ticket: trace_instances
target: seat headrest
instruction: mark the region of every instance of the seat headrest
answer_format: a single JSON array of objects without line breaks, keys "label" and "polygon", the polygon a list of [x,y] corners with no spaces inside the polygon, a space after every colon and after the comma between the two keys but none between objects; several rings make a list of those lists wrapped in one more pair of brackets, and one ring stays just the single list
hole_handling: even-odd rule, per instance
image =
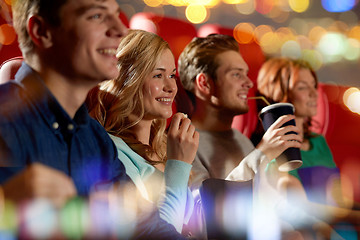
[{"label": "seat headrest", "polygon": [[14,79],[16,73],[20,67],[23,61],[23,57],[14,57],[3,62],[0,67],[0,84],[2,84]]}]

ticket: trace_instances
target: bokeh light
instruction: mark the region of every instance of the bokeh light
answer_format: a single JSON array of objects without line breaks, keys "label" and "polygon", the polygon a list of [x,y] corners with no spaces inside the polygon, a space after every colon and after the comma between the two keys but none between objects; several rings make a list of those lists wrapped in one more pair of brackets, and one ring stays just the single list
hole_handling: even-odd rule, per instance
[{"label": "bokeh light", "polygon": [[79,239],[83,238],[85,233],[88,229],[89,225],[89,212],[87,203],[83,199],[79,198],[74,198],[69,201],[61,210],[59,215],[60,221],[60,226],[62,231],[67,238],[74,239]]},{"label": "bokeh light", "polygon": [[52,204],[48,200],[44,199],[35,199],[24,206],[24,209],[22,223],[25,227],[23,230],[22,234],[30,235],[30,239],[50,239],[55,234],[56,228],[58,224],[57,219],[57,214],[56,210]]},{"label": "bokeh light", "polygon": [[347,42],[345,38],[342,34],[334,32],[330,32],[326,34],[320,39],[320,40],[317,47],[324,57],[325,62],[334,62],[339,61],[342,57],[342,56],[345,51]]},{"label": "bokeh light", "polygon": [[304,12],[308,9],[309,5],[309,0],[289,0],[289,5],[293,11],[300,13]]},{"label": "bokeh light", "polygon": [[242,44],[247,44],[253,42],[254,38],[254,30],[255,26],[251,23],[239,23],[234,29],[234,37],[237,41],[238,42]]},{"label": "bokeh light", "polygon": [[357,61],[360,57],[360,43],[358,40],[354,39],[348,39],[347,44],[348,42],[347,47],[344,53],[344,57],[346,60],[353,61]]},{"label": "bokeh light", "polygon": [[344,94],[343,100],[345,105],[347,106],[350,111],[360,114],[360,93],[359,89],[355,88],[349,88]]},{"label": "bokeh light", "polygon": [[4,45],[8,45],[12,44],[15,40],[16,38],[16,34],[14,28],[9,24],[2,24],[0,27],[0,44]]},{"label": "bokeh light", "polygon": [[342,12],[351,10],[355,5],[356,4],[356,0],[322,0],[321,2],[324,9],[330,12]]},{"label": "bokeh light", "polygon": [[238,4],[237,5],[236,3],[235,8],[240,14],[249,15],[255,12],[255,2],[252,0],[250,0],[244,3]]},{"label": "bokeh light", "polygon": [[198,24],[204,22],[208,15],[207,9],[202,5],[196,4],[192,4],[188,6],[187,5],[185,12],[186,17],[191,23]]},{"label": "bokeh light", "polygon": [[301,57],[301,49],[299,43],[295,41],[291,40],[284,43],[281,48],[281,55],[283,56],[297,59]]},{"label": "bokeh light", "polygon": [[161,3],[162,5],[164,1],[162,0],[144,0],[144,3],[149,6],[152,7],[157,7],[161,5]]},{"label": "bokeh light", "polygon": [[255,7],[256,11],[262,14],[267,14],[271,11],[274,6],[274,1],[272,0],[254,0],[255,2]]}]

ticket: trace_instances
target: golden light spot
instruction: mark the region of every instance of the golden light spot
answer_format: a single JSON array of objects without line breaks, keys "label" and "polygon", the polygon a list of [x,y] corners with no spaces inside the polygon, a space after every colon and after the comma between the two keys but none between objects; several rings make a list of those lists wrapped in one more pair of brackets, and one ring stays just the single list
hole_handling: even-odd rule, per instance
[{"label": "golden light spot", "polygon": [[156,7],[160,6],[163,2],[163,0],[144,0],[144,3],[148,6],[152,7]]},{"label": "golden light spot", "polygon": [[198,24],[204,22],[208,15],[207,10],[203,5],[193,4],[191,4],[186,8],[185,13],[186,17],[191,23]]},{"label": "golden light spot", "polygon": [[299,13],[304,12],[308,9],[309,5],[309,0],[289,0],[289,4],[291,9],[294,11]]},{"label": "golden light spot", "polygon": [[254,25],[250,23],[239,23],[234,29],[234,30],[233,34],[235,39],[240,43],[247,44],[247,43],[251,43],[254,39]]},{"label": "golden light spot", "polygon": [[8,45],[12,44],[15,40],[16,38],[16,34],[14,29],[11,25],[7,24],[4,24],[0,26],[0,44],[4,45]]}]

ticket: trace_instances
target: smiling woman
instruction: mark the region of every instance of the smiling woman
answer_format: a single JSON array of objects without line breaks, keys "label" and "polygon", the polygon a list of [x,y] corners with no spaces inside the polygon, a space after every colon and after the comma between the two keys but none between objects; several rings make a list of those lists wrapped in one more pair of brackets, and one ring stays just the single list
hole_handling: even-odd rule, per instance
[{"label": "smiling woman", "polygon": [[[199,137],[189,119],[180,113],[174,115],[167,134],[165,133],[166,119],[172,116],[172,103],[177,91],[175,76],[176,71],[174,57],[167,43],[162,38],[155,34],[140,30],[130,30],[128,35],[122,39],[117,52],[119,76],[115,79],[103,83],[89,94],[88,103],[90,114],[101,123],[108,132],[117,147],[120,161],[124,163],[127,173],[145,198],[160,203],[160,216],[168,222],[174,225],[178,232],[181,232],[183,224],[186,223],[192,212],[192,196],[187,186],[190,172],[197,148]],[[164,188],[159,188],[164,184]]]}]

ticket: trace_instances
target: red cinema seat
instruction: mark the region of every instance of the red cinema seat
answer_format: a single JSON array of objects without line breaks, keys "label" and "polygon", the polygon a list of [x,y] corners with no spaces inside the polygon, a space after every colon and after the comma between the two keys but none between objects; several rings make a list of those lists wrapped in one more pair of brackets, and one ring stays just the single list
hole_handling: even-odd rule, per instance
[{"label": "red cinema seat", "polygon": [[0,66],[0,84],[2,84],[14,79],[16,73],[20,67],[23,61],[23,58],[21,57],[14,57],[3,62]]},{"label": "red cinema seat", "polygon": [[322,133],[325,137],[333,154],[334,160],[340,171],[343,182],[344,193],[358,202],[360,202],[360,115],[352,112],[346,107],[343,101],[344,92],[350,87],[321,83],[319,85],[319,93],[318,112],[314,119],[321,123],[318,132]]},{"label": "red cinema seat", "polygon": [[130,20],[130,29],[140,29],[155,33],[162,37],[166,41],[168,42],[173,53],[175,57],[176,63],[180,54],[184,48],[197,34],[195,26],[189,22],[179,19],[157,15],[153,13],[144,12],[138,13],[132,16]]},{"label": "red cinema seat", "polygon": [[[261,66],[265,61],[265,57],[261,47],[254,41],[247,44],[239,44],[240,52],[245,61],[249,65],[249,70],[248,77],[254,82],[254,86],[249,92],[249,96],[254,96],[255,94],[257,74]],[[256,127],[257,123],[257,107],[256,100],[249,100],[249,112],[245,114],[241,115],[235,117],[233,121],[232,127],[238,130],[248,137],[250,137]],[[219,25],[213,24],[205,24],[198,29],[198,37],[205,37],[210,34],[214,33],[227,35],[234,36],[234,30],[230,28],[226,28]],[[241,32],[236,32],[237,35],[241,34]]]},{"label": "red cinema seat", "polygon": [[5,20],[4,15],[0,14],[0,26],[3,26],[0,30],[0,64],[9,59],[17,56],[21,56],[22,54],[18,46],[17,36],[11,22],[11,14],[9,11],[8,16],[7,20],[6,18]]}]

